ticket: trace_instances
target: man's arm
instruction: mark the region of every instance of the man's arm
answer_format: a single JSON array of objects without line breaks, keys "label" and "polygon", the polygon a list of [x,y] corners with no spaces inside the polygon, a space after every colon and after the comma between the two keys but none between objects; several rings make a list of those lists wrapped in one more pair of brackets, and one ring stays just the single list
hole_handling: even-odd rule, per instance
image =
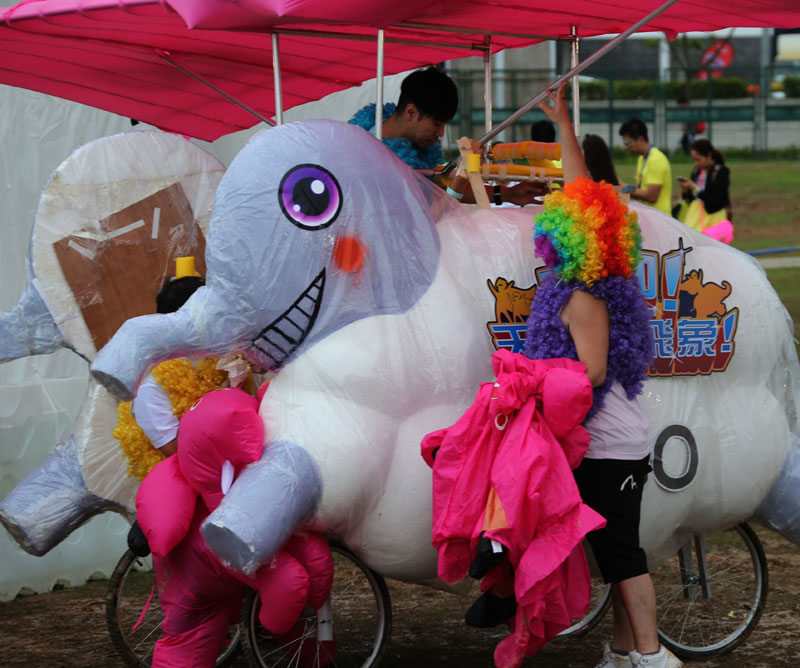
[{"label": "man's arm", "polygon": [[178,418],[174,415],[172,406],[165,392],[152,378],[148,377],[141,385],[133,402],[132,408],[134,417],[137,423],[154,446],[159,449],[165,456],[169,456],[177,452],[177,446]]},{"label": "man's arm", "polygon": [[659,198],[662,188],[662,184],[650,184],[641,188],[635,188],[630,194],[632,198],[638,200],[654,204]]},{"label": "man's arm", "polygon": [[663,164],[658,161],[654,162],[646,162],[644,166],[644,172],[642,175],[642,188],[635,188],[631,195],[632,198],[652,204],[655,204],[659,197],[665,182],[672,177],[667,163]]}]

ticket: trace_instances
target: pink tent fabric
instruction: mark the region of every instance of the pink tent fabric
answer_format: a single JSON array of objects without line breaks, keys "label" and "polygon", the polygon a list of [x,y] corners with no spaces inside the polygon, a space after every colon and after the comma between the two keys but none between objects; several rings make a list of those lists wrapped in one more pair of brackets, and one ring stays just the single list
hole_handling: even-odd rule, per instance
[{"label": "pink tent fabric", "polygon": [[[529,45],[541,40],[568,36],[574,24],[580,37],[620,32],[662,4],[657,0],[568,0],[555,4],[541,0],[519,0],[514,3],[497,3],[490,0],[411,0],[401,3],[379,3],[368,0],[204,0],[26,0],[0,14],[0,83],[40,91],[138,119],[168,130],[208,140],[255,125],[258,119],[163,59],[163,55],[268,118],[274,114],[271,32],[279,32],[284,108],[290,108],[375,77],[377,27],[386,29],[385,71],[388,75],[426,64],[478,54],[476,48],[490,34],[492,51]],[[737,26],[793,28],[800,24],[800,7],[795,0],[680,0],[647,27],[673,35],[686,30],[710,30]]]}]

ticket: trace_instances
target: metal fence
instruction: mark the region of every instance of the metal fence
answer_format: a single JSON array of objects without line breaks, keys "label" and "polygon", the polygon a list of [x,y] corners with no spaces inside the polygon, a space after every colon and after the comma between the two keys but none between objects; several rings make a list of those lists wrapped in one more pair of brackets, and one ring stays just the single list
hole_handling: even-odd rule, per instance
[{"label": "metal fence", "polygon": [[[693,121],[706,123],[705,136],[720,148],[748,148],[755,152],[800,145],[800,97],[785,97],[784,78],[800,75],[799,69],[788,66],[767,68],[749,67],[728,68],[723,78],[710,77],[698,79],[696,70],[689,72],[677,69],[661,71],[651,68],[627,68],[623,70],[593,71],[594,77],[580,77],[580,134],[593,133],[605,137],[611,147],[619,143],[618,127],[633,115],[648,124],[651,139],[656,145],[672,149],[678,144],[684,122]],[[492,124],[497,124],[519,108],[558,75],[551,70],[509,69],[493,72],[493,92]],[[484,134],[485,120],[483,72],[451,72],[459,88],[461,108],[453,121],[453,130],[460,136],[478,137]],[[541,111],[534,108],[500,136],[506,141],[528,140],[530,124],[545,117]],[[687,106],[679,106],[678,99],[683,94],[690,100]],[[794,94],[797,87],[793,86],[789,92]]]}]

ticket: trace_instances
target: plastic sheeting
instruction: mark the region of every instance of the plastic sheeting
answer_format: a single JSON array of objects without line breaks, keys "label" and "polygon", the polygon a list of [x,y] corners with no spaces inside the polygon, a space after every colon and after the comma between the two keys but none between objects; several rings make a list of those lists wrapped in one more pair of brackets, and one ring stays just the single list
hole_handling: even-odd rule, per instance
[{"label": "plastic sheeting", "polygon": [[[5,160],[0,166],[4,187],[0,193],[4,212],[3,242],[0,246],[0,270],[3,276],[0,309],[5,311],[2,324],[18,331],[20,343],[16,350],[3,349],[4,357],[14,359],[28,350],[37,353],[63,345],[57,337],[48,342],[48,332],[60,336],[47,309],[20,310],[8,320],[21,294],[31,294],[37,298],[31,302],[42,304],[30,280],[29,257],[31,234],[43,187],[47,186],[51,172],[77,147],[103,135],[130,129],[130,120],[35,93],[0,86],[0,102],[9,113],[4,116],[2,132]],[[88,363],[72,351],[62,350],[49,355],[17,359],[0,366],[0,404],[3,410],[0,425],[0,498],[4,498],[45,459],[49,452],[73,433],[75,419],[81,412],[87,388]],[[5,530],[0,530],[0,600],[11,598],[22,588],[44,591],[58,581],[79,584],[95,571],[109,574],[125,546],[126,521],[111,513],[80,528],[42,559],[25,554]],[[101,456],[83,473],[87,484],[102,497],[113,495],[110,487],[116,488],[122,504],[132,507],[134,491],[124,478],[124,464],[111,474],[103,471],[121,460]],[[116,414],[99,418],[90,410],[85,413],[78,428],[84,431],[103,421],[104,443],[118,450],[106,427],[116,424]],[[31,314],[42,324],[19,331],[20,322],[31,322]],[[4,329],[4,347],[12,335]],[[102,393],[116,405],[103,388],[94,388]]]},{"label": "plastic sheeting", "polygon": [[[62,100],[53,100],[41,94],[0,86],[0,104],[5,112],[0,132],[5,159],[0,164],[0,205],[3,211],[2,233],[4,241],[0,245],[0,311],[10,312],[26,287],[31,230],[41,192],[51,173],[75,147],[102,135],[121,131],[131,126],[128,120]],[[70,351],[62,350],[52,354],[7,362],[0,367],[0,497],[4,497],[43,461],[57,444],[70,436],[87,389],[87,362]],[[46,590],[58,581],[80,584],[94,572],[110,573],[124,546],[127,523],[116,514],[109,514],[80,528],[58,547],[43,558],[34,557],[24,552],[4,529],[0,531],[0,600],[12,599],[22,587],[37,591]]]},{"label": "plastic sheeting", "polygon": [[[381,574],[408,579],[428,578],[435,572],[436,555],[430,543],[431,476],[417,450],[424,434],[453,423],[469,404],[479,383],[491,379],[490,354],[496,346],[519,351],[541,263],[533,257],[532,226],[537,209],[471,211],[424,184],[390,152],[360,129],[334,122],[314,121],[283,126],[257,135],[234,160],[219,186],[210,225],[207,251],[208,281],[177,314],[130,319],[95,359],[93,373],[122,396],[131,395],[148,367],[171,354],[206,354],[234,348],[277,372],[261,408],[270,442],[297,445],[310,455],[322,483],[322,495],[310,525],[344,541]],[[644,259],[638,274],[651,310],[657,355],[641,401],[649,417],[655,471],[645,491],[643,542],[654,561],[673,551],[688,533],[724,527],[750,517],[778,477],[798,426],[795,408],[800,373],[785,310],[754,259],[691,230],[650,207],[634,204],[643,232]],[[248,516],[246,531],[230,540],[253,546],[253,533],[273,541],[277,517],[300,517],[313,498],[297,486],[266,508],[255,491],[241,490],[264,514]],[[230,489],[238,507],[247,507],[236,489],[245,476]]]}]

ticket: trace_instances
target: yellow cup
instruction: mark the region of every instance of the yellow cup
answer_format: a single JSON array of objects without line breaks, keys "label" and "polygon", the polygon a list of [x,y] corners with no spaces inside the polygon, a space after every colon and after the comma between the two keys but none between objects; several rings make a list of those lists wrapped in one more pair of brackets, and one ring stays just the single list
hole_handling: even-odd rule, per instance
[{"label": "yellow cup", "polygon": [[195,260],[194,256],[188,256],[184,257],[176,257],[176,271],[175,278],[177,279],[189,276],[201,276],[195,269]]},{"label": "yellow cup", "polygon": [[469,173],[475,173],[481,171],[481,158],[480,154],[474,153],[469,153],[467,156],[467,169]]}]

